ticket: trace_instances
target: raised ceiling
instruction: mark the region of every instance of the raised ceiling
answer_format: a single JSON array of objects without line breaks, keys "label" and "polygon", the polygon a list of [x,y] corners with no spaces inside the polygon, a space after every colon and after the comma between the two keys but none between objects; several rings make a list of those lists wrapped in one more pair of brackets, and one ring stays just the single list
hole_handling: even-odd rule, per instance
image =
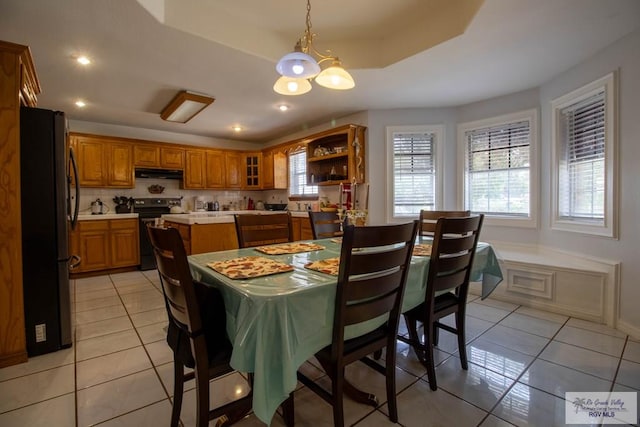
[{"label": "raised ceiling", "polygon": [[[276,78],[275,63],[282,54],[289,52],[305,28],[306,3],[300,0],[0,0],[0,39],[30,46],[43,91],[39,98],[39,107],[63,110],[73,120],[112,124],[247,141],[264,142],[359,111],[377,109],[457,106],[535,87],[586,59],[618,39],[640,27],[640,0],[627,0],[329,0],[312,0],[311,18],[318,46],[338,55],[357,83],[350,91],[332,91],[315,85],[309,94],[288,98],[272,91]],[[159,115],[164,106],[182,89],[208,94],[217,100],[187,124],[164,122]],[[78,54],[89,54],[95,62],[84,69],[71,60]],[[80,110],[73,104],[78,97],[86,100],[88,106]],[[284,103],[291,107],[284,114],[277,107]],[[242,133],[233,133],[232,125],[242,125]]]}]

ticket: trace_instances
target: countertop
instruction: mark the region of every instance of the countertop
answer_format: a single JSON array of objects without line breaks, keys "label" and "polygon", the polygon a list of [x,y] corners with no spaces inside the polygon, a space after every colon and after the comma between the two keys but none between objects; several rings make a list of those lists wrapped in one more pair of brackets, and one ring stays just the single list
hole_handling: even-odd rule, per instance
[{"label": "countertop", "polygon": [[105,214],[82,214],[78,215],[78,221],[95,220],[100,220],[121,219],[127,219],[138,218],[138,213],[125,213],[121,214],[111,213]]},{"label": "countertop", "polygon": [[[162,215],[162,219],[177,223],[190,225],[195,224],[205,224],[226,223],[230,223],[234,222],[233,214],[256,214],[265,215],[285,212],[287,211],[272,211],[250,210],[244,210],[242,211],[217,211],[197,212],[185,214],[166,214]],[[305,211],[292,211],[291,213],[292,217],[308,217],[308,213]]]}]

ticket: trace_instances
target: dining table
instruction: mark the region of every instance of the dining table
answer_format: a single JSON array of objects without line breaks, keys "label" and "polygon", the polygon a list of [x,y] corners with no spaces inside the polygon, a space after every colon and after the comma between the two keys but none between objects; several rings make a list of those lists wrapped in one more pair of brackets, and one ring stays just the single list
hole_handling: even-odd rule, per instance
[{"label": "dining table", "polygon": [[[307,268],[310,263],[333,259],[340,256],[341,242],[336,238],[305,241],[313,250],[294,253],[265,254],[256,247],[197,254],[188,257],[193,279],[220,290],[225,303],[227,333],[233,345],[230,365],[239,372],[253,373],[253,411],[260,420],[269,425],[279,405],[286,400],[297,385],[297,369],[321,349],[331,343],[337,276]],[[495,252],[489,243],[479,242],[474,257],[471,280],[481,282],[481,298],[486,298],[503,279]],[[429,255],[419,255],[414,251],[409,269],[403,301],[403,311],[409,310],[424,301],[429,263]],[[232,278],[228,271],[221,270],[219,266],[246,257],[260,257],[254,263],[266,265],[273,261],[288,266],[288,271],[251,278]],[[370,323],[349,326],[345,338],[355,337],[379,326]],[[430,237],[417,236],[416,247],[425,247],[431,243]],[[216,266],[222,273],[211,266]]]}]

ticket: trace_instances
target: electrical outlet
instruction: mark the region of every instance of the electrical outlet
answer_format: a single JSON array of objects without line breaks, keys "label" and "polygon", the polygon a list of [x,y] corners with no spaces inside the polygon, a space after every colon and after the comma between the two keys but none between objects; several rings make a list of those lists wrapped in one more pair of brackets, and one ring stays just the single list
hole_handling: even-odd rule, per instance
[{"label": "electrical outlet", "polygon": [[35,326],[36,338],[36,342],[42,342],[46,341],[46,324],[39,324]]}]

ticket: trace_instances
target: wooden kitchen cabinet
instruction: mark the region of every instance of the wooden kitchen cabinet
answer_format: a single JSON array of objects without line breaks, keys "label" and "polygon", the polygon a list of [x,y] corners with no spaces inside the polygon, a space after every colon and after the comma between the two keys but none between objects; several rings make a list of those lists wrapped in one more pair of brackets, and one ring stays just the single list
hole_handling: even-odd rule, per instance
[{"label": "wooden kitchen cabinet", "polygon": [[365,127],[354,125],[347,125],[313,135],[304,139],[307,143],[307,181],[309,185],[337,185],[341,183],[352,183],[355,179],[356,183],[363,183],[365,179]]},{"label": "wooden kitchen cabinet", "polygon": [[185,163],[184,180],[183,185],[185,189],[205,189],[205,150],[186,150],[185,155]]},{"label": "wooden kitchen cabinet", "polygon": [[142,144],[138,143],[134,145],[134,165],[137,167],[150,168],[173,169],[183,170],[184,166],[185,149],[180,148],[175,148],[158,144]]},{"label": "wooden kitchen cabinet", "polygon": [[236,151],[225,151],[225,188],[234,189],[240,189],[243,185],[243,175],[242,171],[244,158],[242,152]]},{"label": "wooden kitchen cabinet", "polygon": [[205,187],[209,189],[220,189],[225,188],[226,181],[225,176],[226,167],[225,162],[225,152],[221,150],[207,150],[205,156],[206,156],[205,161]]},{"label": "wooden kitchen cabinet", "polygon": [[70,143],[75,149],[78,166],[78,177],[77,181],[81,187],[134,188],[133,149],[131,144],[93,135],[70,134]]},{"label": "wooden kitchen cabinet", "polygon": [[185,247],[185,250],[188,255],[232,249],[239,249],[234,222],[228,223],[200,224],[183,224],[169,221],[165,221],[165,226],[178,229]]},{"label": "wooden kitchen cabinet", "polygon": [[78,222],[75,230],[70,232],[71,253],[79,255],[81,259],[79,266],[72,270],[72,273],[81,273],[106,270],[118,268],[135,266],[140,263],[139,239],[139,226],[138,219],[115,219],[113,220],[87,220]]},{"label": "wooden kitchen cabinet", "polygon": [[20,168],[20,106],[35,107],[40,88],[29,47],[8,42],[0,41],[0,124],[0,163],[2,167],[2,178],[0,182],[0,191],[2,195],[2,208],[0,212],[0,253],[2,254],[0,284],[0,368],[27,361],[23,291],[21,215]]},{"label": "wooden kitchen cabinet", "polygon": [[243,154],[243,188],[245,189],[252,190],[261,189],[261,171],[262,153],[258,152],[252,152]]},{"label": "wooden kitchen cabinet", "polygon": [[313,233],[311,229],[310,221],[308,217],[292,217],[293,239],[294,241],[305,240],[313,240]]},{"label": "wooden kitchen cabinet", "polygon": [[262,189],[287,189],[288,184],[287,167],[287,156],[285,153],[277,151],[267,151],[262,154]]}]

